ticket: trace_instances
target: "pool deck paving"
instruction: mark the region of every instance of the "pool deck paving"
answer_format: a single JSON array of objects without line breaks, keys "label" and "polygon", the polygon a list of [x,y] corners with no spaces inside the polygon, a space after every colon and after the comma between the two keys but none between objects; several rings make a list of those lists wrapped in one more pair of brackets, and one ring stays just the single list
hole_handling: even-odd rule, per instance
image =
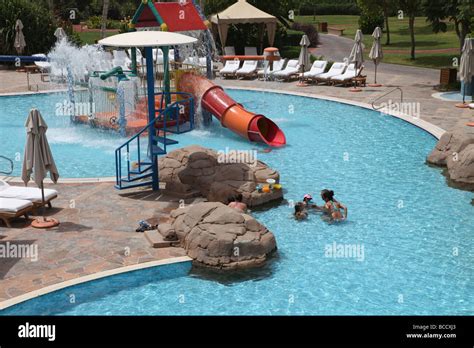
[{"label": "pool deck paving", "polygon": [[139,221],[144,219],[157,222],[178,206],[177,200],[145,189],[124,193],[115,190],[112,183],[85,184],[72,184],[44,185],[59,191],[59,197],[53,201],[53,209],[45,209],[46,216],[53,216],[61,222],[60,226],[47,230],[33,229],[23,218],[14,221],[12,229],[0,224],[0,243],[7,247],[13,245],[37,245],[38,261],[29,258],[4,258],[0,260],[0,302],[55,284],[76,278],[127,266],[179,257],[187,256],[184,249],[176,247],[153,249],[142,233],[135,232]]},{"label": "pool deck paving", "polygon": [[[38,246],[39,259],[35,262],[25,259],[13,258],[0,260],[0,302],[58,283],[103,271],[146,262],[184,256],[186,252],[180,248],[153,249],[141,233],[134,232],[139,220],[153,218],[158,220],[178,206],[178,200],[141,189],[125,193],[115,190],[112,183],[102,182],[86,183],[64,183],[52,186],[59,191],[59,197],[53,203],[55,209],[47,210],[47,215],[53,215],[62,222],[59,227],[49,230],[36,230],[20,219],[14,223],[13,229],[0,226],[0,243],[34,244]],[[217,78],[216,83],[228,88],[260,89],[303,94],[310,96],[329,97],[347,101],[367,104],[398,87],[404,91],[404,103],[419,103],[422,119],[446,130],[450,130],[469,121],[474,121],[474,110],[455,108],[454,103],[433,98],[432,94],[437,92],[434,88],[439,82],[439,70],[384,64],[379,67],[378,80],[384,87],[365,87],[361,93],[351,93],[348,88],[324,86],[297,87],[297,81],[283,82],[248,80],[225,80]],[[0,94],[27,92],[26,74],[13,71],[0,70]],[[323,54],[329,58],[339,60],[350,45],[351,40],[336,39],[339,45],[325,45],[314,54]],[[39,81],[39,75],[33,75],[34,90],[45,91],[59,87]],[[373,64],[366,61],[364,73],[368,75],[368,83],[373,82]],[[377,102],[400,101],[398,91]],[[323,37],[327,41],[333,38]]]}]

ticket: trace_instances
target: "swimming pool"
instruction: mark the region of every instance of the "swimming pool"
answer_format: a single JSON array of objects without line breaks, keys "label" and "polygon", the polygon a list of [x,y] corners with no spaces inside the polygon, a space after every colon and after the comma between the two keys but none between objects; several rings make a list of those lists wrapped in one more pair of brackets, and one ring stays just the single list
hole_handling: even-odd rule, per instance
[{"label": "swimming pool", "polygon": [[[336,193],[336,197],[349,206],[349,221],[339,225],[328,225],[317,215],[311,215],[308,221],[297,223],[290,217],[292,209],[286,203],[252,213],[275,234],[280,251],[264,269],[222,275],[193,271],[190,275],[177,278],[154,280],[141,271],[129,276],[139,278],[138,285],[129,285],[111,293],[102,292],[100,297],[84,298],[70,308],[58,310],[50,296],[65,296],[75,289],[67,289],[5,310],[3,314],[53,314],[76,315],[108,314],[138,315],[427,315],[474,314],[474,237],[474,218],[471,193],[449,188],[439,170],[425,165],[425,158],[437,141],[432,136],[422,130],[403,121],[368,110],[332,102],[279,94],[243,91],[230,91],[231,96],[251,110],[263,113],[274,120],[286,133],[288,146],[268,153],[258,153],[259,158],[280,171],[287,200],[300,200],[305,192],[317,196],[322,188],[332,188]],[[216,121],[211,128],[177,136],[181,146],[198,144],[218,150],[232,149],[245,150],[260,148],[217,126]],[[329,257],[325,250],[332,246],[359,246],[359,257]],[[103,139],[93,130],[81,130],[90,139]],[[82,285],[95,291],[104,285],[93,282]],[[121,140],[110,135],[103,135],[112,143]]]},{"label": "swimming pool", "polygon": [[[58,106],[68,101],[67,96],[62,93],[52,93],[48,94],[42,94],[15,96],[0,96],[0,154],[14,160],[14,169],[13,176],[20,176],[26,133],[24,125],[30,109],[34,107],[39,109],[48,125],[47,136],[59,171],[62,178],[75,178],[108,177],[115,175],[115,169],[114,157],[115,149],[123,143],[125,139],[114,133],[77,125],[72,125],[68,116],[57,116]],[[0,162],[2,169],[6,165]]]}]

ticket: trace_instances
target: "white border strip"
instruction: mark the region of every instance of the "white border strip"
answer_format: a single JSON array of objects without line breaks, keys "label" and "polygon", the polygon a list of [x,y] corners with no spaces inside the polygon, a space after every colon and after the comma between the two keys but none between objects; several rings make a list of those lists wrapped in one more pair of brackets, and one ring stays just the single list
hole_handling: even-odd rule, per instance
[{"label": "white border strip", "polygon": [[67,91],[67,89],[54,89],[52,90],[36,91],[20,92],[16,92],[0,93],[0,97],[23,96],[34,95],[39,94],[43,94],[62,93],[66,93]]},{"label": "white border strip", "polygon": [[172,264],[187,262],[192,262],[191,258],[187,256],[177,257],[127,266],[92,274],[51,285],[7,300],[0,302],[0,310],[3,310],[7,308],[32,299],[66,288],[84,283],[89,282],[103,278],[125,273],[156,267]]}]

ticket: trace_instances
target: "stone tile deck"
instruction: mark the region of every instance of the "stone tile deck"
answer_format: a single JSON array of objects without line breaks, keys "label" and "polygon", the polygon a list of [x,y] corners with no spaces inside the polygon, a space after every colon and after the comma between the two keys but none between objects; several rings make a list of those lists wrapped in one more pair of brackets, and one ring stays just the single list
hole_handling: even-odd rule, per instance
[{"label": "stone tile deck", "polygon": [[38,245],[38,261],[34,262],[29,259],[8,258],[0,260],[0,302],[44,287],[75,278],[120,267],[186,255],[184,250],[180,248],[153,249],[142,233],[135,232],[139,220],[153,218],[157,221],[179,205],[173,199],[145,190],[123,193],[116,191],[111,183],[94,184],[61,184],[48,186],[59,190],[59,197],[53,203],[54,209],[46,209],[47,215],[53,215],[62,222],[59,227],[48,230],[38,230],[28,226],[24,219],[15,220],[12,229],[0,224],[0,243],[34,244]]}]

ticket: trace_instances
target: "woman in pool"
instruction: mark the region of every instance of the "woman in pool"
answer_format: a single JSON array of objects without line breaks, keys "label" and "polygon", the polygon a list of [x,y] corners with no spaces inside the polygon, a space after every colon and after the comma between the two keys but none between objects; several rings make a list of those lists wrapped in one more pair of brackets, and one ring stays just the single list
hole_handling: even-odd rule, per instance
[{"label": "woman in pool", "polygon": [[[325,202],[324,208],[325,212],[331,219],[331,221],[342,221],[347,219],[348,214],[348,210],[346,206],[340,202],[334,199],[334,191],[325,189],[326,190],[321,191],[321,197]],[[341,212],[343,210],[344,214]]]}]

